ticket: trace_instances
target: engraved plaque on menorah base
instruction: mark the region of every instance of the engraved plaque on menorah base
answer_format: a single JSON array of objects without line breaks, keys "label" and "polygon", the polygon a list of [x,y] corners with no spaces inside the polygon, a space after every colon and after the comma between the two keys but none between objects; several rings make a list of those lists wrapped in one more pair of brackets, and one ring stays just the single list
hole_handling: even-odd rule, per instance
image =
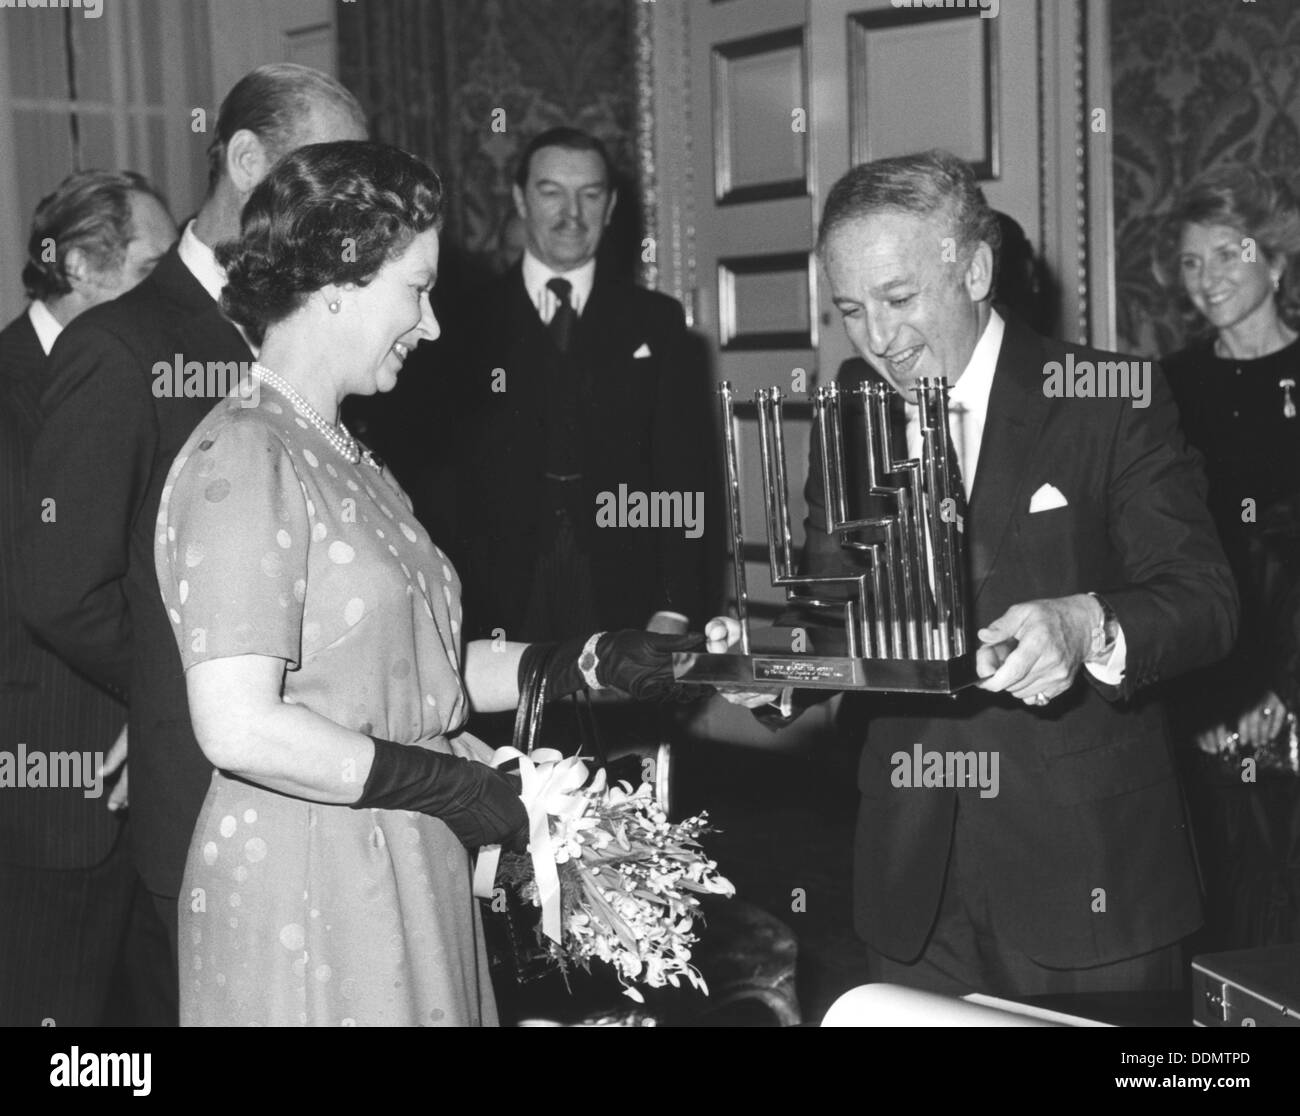
[{"label": "engraved plaque on menorah base", "polygon": [[778,690],[786,687],[848,691],[952,694],[978,681],[974,653],[948,660],[926,660],[832,657],[793,655],[675,653],[673,674],[682,681],[753,690]]}]

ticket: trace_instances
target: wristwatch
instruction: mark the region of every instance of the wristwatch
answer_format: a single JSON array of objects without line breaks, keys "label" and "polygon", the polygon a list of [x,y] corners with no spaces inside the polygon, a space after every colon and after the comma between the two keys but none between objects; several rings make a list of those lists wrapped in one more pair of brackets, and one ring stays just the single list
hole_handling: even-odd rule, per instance
[{"label": "wristwatch", "polygon": [[1088,662],[1104,662],[1109,658],[1114,649],[1118,636],[1119,626],[1116,614],[1108,602],[1096,593],[1088,593],[1100,605],[1102,612],[1102,620],[1092,631]]},{"label": "wristwatch", "polygon": [[605,688],[598,680],[596,670],[598,663],[596,648],[599,641],[606,633],[602,632],[597,632],[590,637],[584,645],[580,654],[577,665],[582,676],[590,690],[597,691]]}]

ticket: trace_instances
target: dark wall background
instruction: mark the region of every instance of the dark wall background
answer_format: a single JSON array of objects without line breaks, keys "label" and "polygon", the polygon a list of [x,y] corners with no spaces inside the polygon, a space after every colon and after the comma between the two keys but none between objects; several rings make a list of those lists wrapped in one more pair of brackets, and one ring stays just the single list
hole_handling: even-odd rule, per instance
[{"label": "dark wall background", "polygon": [[[559,123],[580,127],[600,137],[608,146],[618,172],[620,196],[615,225],[601,254],[631,275],[640,230],[634,155],[635,98],[631,0],[387,0],[380,4],[338,3],[340,79],[355,91],[369,112],[374,138],[402,146],[432,163],[449,189],[445,242],[460,251],[455,264],[476,278],[502,270],[522,251],[509,192],[518,155],[532,136]],[[505,131],[492,130],[495,109],[504,109]]]},{"label": "dark wall background", "polygon": [[1287,0],[1111,0],[1117,274],[1117,323],[1121,349],[1154,356],[1181,348],[1187,339],[1174,306],[1164,297],[1150,272],[1151,247],[1160,215],[1168,209],[1177,191],[1204,169],[1225,161],[1246,161],[1296,179],[1300,157],[1300,2]]}]

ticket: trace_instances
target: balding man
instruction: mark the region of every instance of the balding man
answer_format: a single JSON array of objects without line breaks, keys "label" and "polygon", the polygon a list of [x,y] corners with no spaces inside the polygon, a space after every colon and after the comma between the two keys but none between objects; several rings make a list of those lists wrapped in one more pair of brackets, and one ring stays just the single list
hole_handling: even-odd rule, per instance
[{"label": "balding man", "polygon": [[165,475],[176,453],[216,401],[212,389],[229,385],[219,376],[207,377],[195,395],[175,391],[175,378],[155,375],[155,365],[200,363],[204,368],[247,367],[254,355],[237,329],[221,313],[217,301],[225,281],[212,247],[238,233],[239,214],[248,195],[281,156],[307,143],[366,138],[365,116],[355,98],[333,78],[306,67],[279,63],[244,75],[222,102],[210,155],[210,190],[200,210],[150,278],[129,295],[82,317],[59,339],[43,404],[46,419],[35,449],[25,531],[26,619],[67,661],[129,702],[132,813],[136,862],[170,937],[174,974],[176,903],[190,837],[212,773],[191,729],[181,662],[161,600],[153,563],[153,530]]},{"label": "balding man", "polygon": [[133,288],[152,271],[176,239],[176,227],[164,201],[147,179],[129,172],[87,171],[71,175],[39,203],[33,220],[23,280],[31,305],[0,332],[0,913],[0,1026],[94,1026],[108,1020],[110,983],[118,964],[138,889],[124,829],[125,775],[118,772],[125,747],[123,704],[70,667],[32,636],[18,615],[22,593],[17,580],[18,534],[28,516],[27,475],[40,420],[40,397],[51,372],[49,354],[62,330],[82,313]]}]

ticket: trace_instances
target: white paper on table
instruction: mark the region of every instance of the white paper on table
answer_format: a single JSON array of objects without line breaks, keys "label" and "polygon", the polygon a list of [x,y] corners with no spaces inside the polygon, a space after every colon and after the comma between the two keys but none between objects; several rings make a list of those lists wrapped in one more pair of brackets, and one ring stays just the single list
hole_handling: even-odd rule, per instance
[{"label": "white paper on table", "polygon": [[1086,1027],[1112,1027],[1116,1025],[1079,1016],[1038,1007],[977,993],[973,993],[961,998],[970,1003],[996,1008],[1008,1012],[1032,1017],[1063,1026]]},{"label": "white paper on table", "polygon": [[988,1027],[1106,1026],[1094,1021],[979,994],[958,998],[885,983],[858,986],[845,993],[831,1007],[820,1025],[835,1027],[866,1027],[877,1026],[900,1027],[967,1026]]}]

